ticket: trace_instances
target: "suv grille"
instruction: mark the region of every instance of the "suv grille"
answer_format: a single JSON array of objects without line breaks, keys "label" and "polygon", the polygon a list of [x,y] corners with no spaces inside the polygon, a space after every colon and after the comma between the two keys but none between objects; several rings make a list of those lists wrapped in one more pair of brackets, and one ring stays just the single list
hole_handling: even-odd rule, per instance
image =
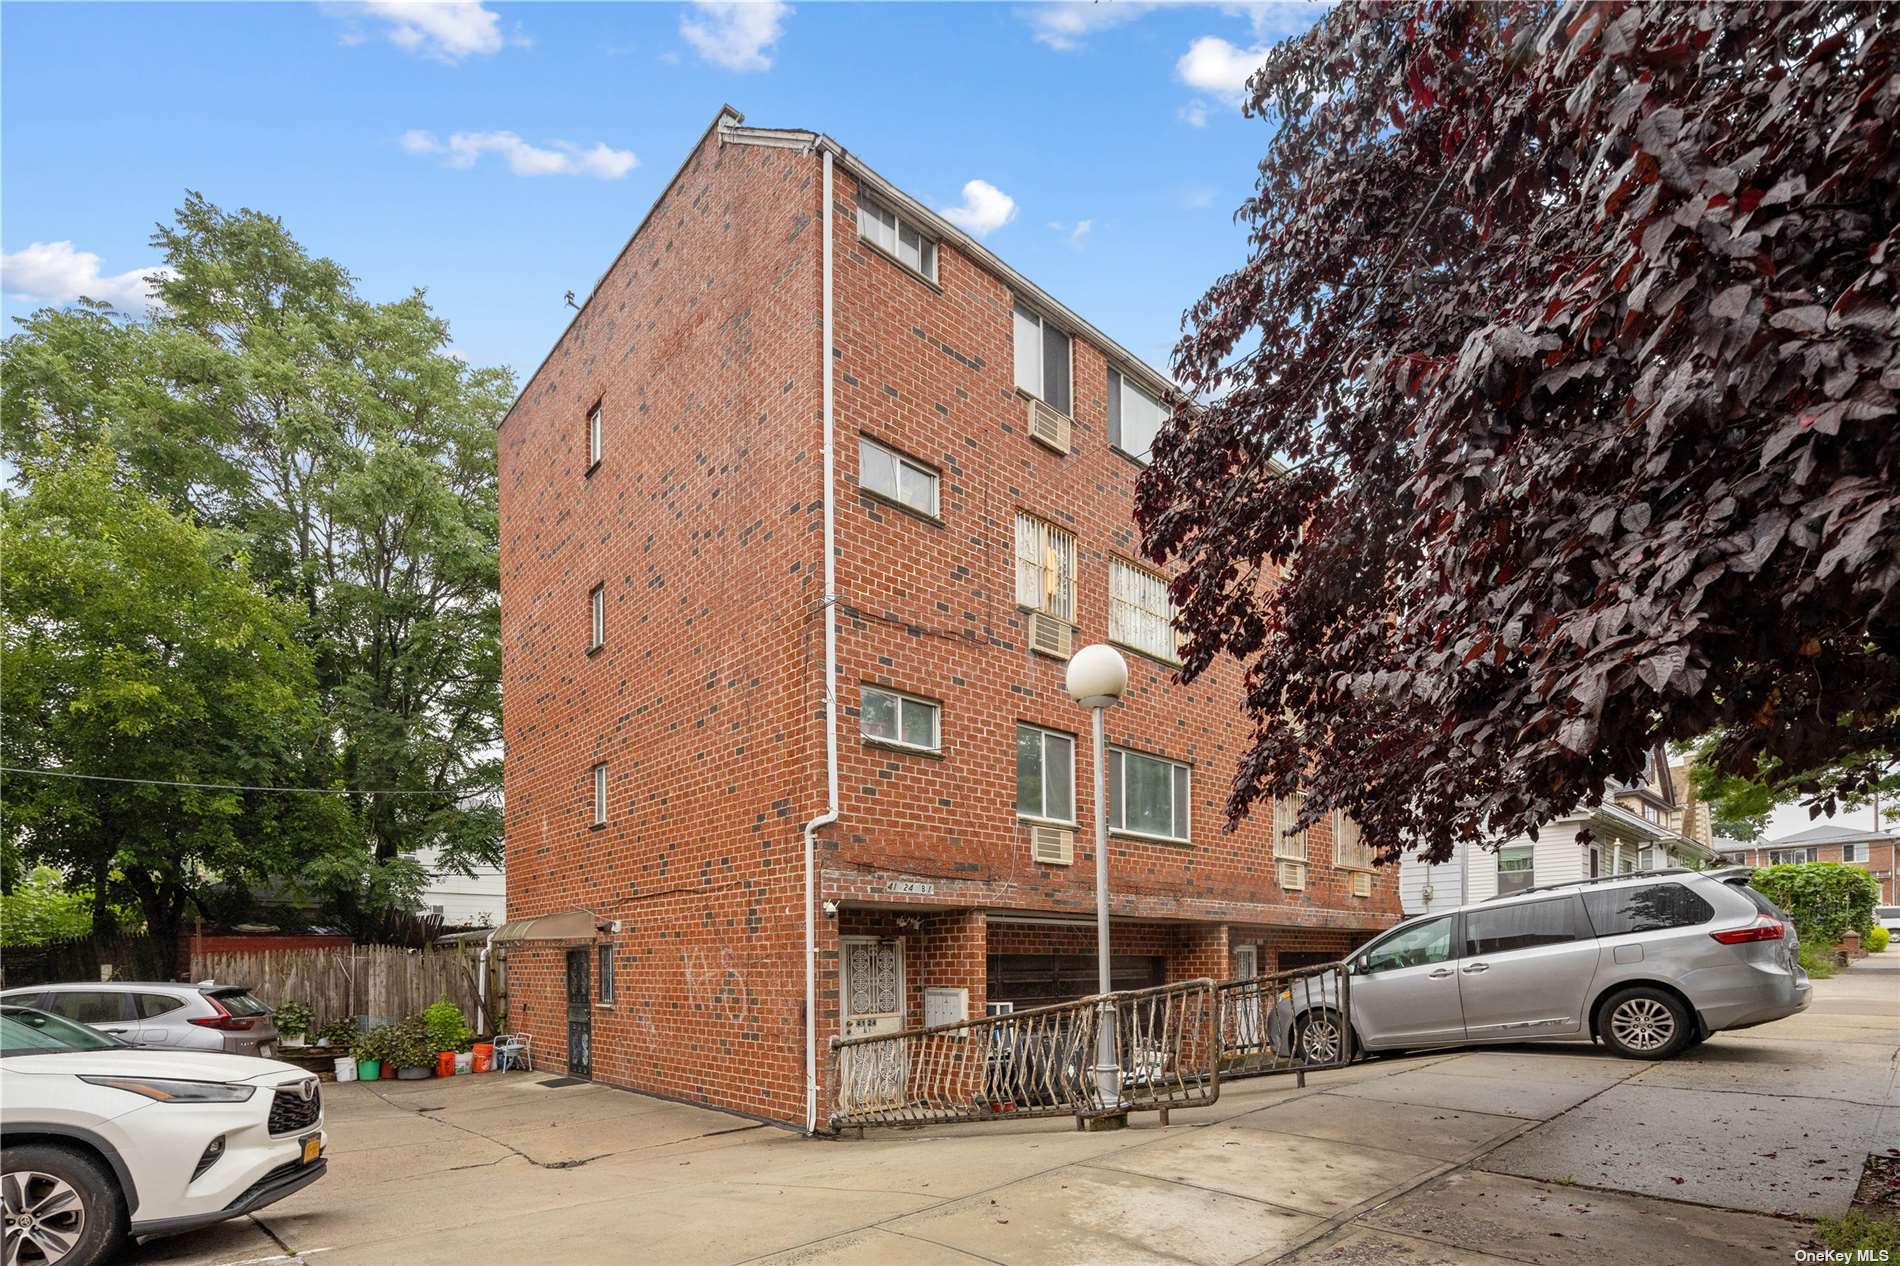
[{"label": "suv grille", "polygon": [[271,1134],[283,1134],[311,1128],[321,1117],[321,1101],[320,1088],[313,1083],[311,1097],[305,1101],[296,1085],[277,1089],[275,1093],[268,1120],[268,1129]]}]

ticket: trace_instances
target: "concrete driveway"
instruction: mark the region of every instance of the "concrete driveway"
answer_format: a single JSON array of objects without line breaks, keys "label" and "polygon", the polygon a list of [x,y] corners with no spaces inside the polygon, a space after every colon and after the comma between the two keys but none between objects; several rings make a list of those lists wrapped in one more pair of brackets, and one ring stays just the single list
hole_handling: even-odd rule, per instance
[{"label": "concrete driveway", "polygon": [[863,1140],[810,1140],[723,1114],[591,1085],[552,1088],[537,1074],[326,1087],[333,1156],[326,1180],[254,1217],[206,1232],[151,1242],[130,1254],[133,1263],[471,1263],[1009,1263],[1500,1263],[1576,1266],[1611,1261],[1788,1263],[1812,1216],[1846,1210],[1862,1158],[1877,1146],[1900,1146],[1900,952],[1817,985],[1817,1003],[1801,1017],[1712,1041],[1671,1064],[1611,1060],[1588,1048],[1520,1047],[1385,1060],[1312,1076],[1303,1090],[1284,1077],[1225,1084],[1218,1105],[1116,1133],[1081,1134],[1060,1120],[871,1133]]}]

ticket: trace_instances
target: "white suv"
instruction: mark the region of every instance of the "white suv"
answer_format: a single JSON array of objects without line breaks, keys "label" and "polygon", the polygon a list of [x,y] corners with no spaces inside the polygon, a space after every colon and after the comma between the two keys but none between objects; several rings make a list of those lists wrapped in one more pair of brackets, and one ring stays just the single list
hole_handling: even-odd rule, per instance
[{"label": "white suv", "polygon": [[4,1260],[7,1266],[91,1266],[110,1257],[127,1237],[183,1230],[236,1217],[283,1198],[317,1180],[325,1171],[322,1105],[316,1077],[287,1063],[221,1053],[139,1049],[93,1029],[32,1008],[0,1005],[0,1068],[6,1091],[0,1106],[0,1192],[4,1205]]}]

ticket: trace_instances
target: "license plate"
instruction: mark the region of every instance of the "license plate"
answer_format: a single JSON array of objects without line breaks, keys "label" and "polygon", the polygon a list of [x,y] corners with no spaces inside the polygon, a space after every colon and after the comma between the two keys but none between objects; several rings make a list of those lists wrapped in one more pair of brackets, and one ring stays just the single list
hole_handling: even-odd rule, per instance
[{"label": "license plate", "polygon": [[302,1146],[301,1163],[306,1164],[312,1163],[320,1157],[322,1149],[322,1139],[320,1134],[311,1134],[300,1140]]}]

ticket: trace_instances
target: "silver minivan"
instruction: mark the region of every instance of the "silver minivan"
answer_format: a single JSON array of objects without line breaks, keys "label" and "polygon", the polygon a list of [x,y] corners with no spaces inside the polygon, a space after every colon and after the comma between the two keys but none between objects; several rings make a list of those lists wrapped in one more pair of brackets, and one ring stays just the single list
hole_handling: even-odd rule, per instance
[{"label": "silver minivan", "polygon": [[23,987],[0,993],[0,1001],[40,1009],[103,1031],[131,1044],[149,1047],[210,1051],[273,1058],[279,1039],[272,1010],[241,985],[221,985],[208,981],[195,984],[160,982],[82,982]]},{"label": "silver minivan", "polygon": [[[1346,963],[1354,1047],[1378,1053],[1476,1043],[1598,1040],[1619,1056],[1649,1060],[1667,1059],[1718,1031],[1750,1027],[1802,1011],[1812,999],[1809,978],[1798,962],[1794,925],[1768,899],[1746,885],[1753,869],[1743,867],[1704,872],[1669,869],[1532,889],[1401,923],[1359,949]],[[1340,1038],[1337,974],[1328,974],[1319,988],[1281,995],[1269,1019],[1268,1036],[1276,1051],[1327,1063],[1336,1057]]]}]

